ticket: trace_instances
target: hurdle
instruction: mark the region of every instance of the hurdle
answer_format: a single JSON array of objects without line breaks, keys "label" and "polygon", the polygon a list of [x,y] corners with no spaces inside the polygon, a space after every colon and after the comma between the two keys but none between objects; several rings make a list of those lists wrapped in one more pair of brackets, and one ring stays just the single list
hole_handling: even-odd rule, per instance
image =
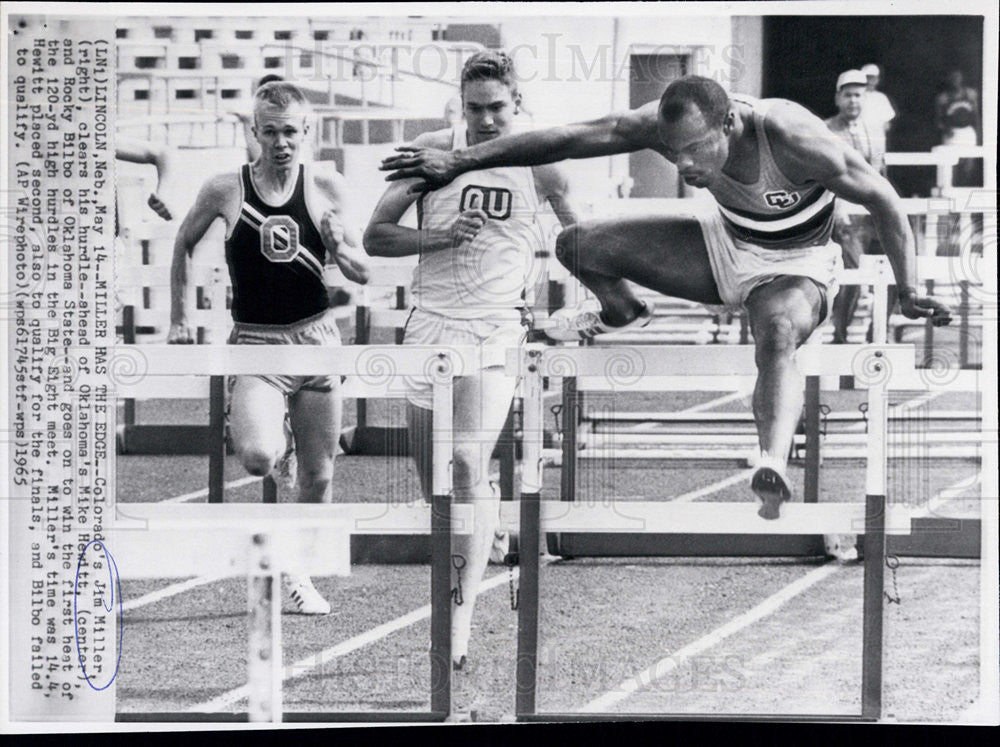
[{"label": "hurdle", "polygon": [[[754,502],[670,505],[623,501],[593,506],[541,500],[542,478],[543,414],[542,377],[613,378],[694,376],[699,377],[726,376],[754,370],[752,346],[734,346],[710,348],[656,346],[621,348],[546,348],[532,345],[522,351],[508,352],[507,373],[524,376],[525,402],[524,460],[519,518],[522,544],[528,548],[538,544],[542,531],[561,534],[598,533],[607,534],[673,532],[722,536],[753,535],[758,537],[863,532],[866,537],[864,568],[861,711],[854,715],[769,715],[757,717],[770,720],[874,721],[880,719],[882,696],[882,601],[887,534],[908,534],[911,530],[910,511],[887,500],[887,391],[915,387],[914,349],[909,346],[871,345],[800,349],[799,365],[809,374],[834,372],[854,375],[868,391],[869,412],[873,425],[867,447],[866,496],[864,503],[815,505],[784,504],[781,518],[770,522],[757,517]],[[537,691],[540,563],[536,553],[522,553],[518,629],[516,716],[519,721],[578,721],[623,719],[746,720],[754,717],[747,714],[554,713],[537,711]]]},{"label": "hurdle", "polygon": [[[563,379],[561,444],[548,443],[544,453],[547,463],[561,465],[561,498],[566,501],[576,500],[578,466],[582,460],[629,459],[636,460],[689,459],[744,463],[757,446],[757,437],[750,413],[620,413],[612,407],[583,406],[584,391],[644,391],[683,390],[748,391],[755,377],[751,374],[610,382],[607,377],[596,377],[586,384],[571,376]],[[669,538],[640,535],[628,538],[603,536],[563,538],[549,533],[548,545],[550,553],[565,556],[701,555],[722,556],[823,555],[822,536],[778,537],[762,542],[753,537],[678,536]],[[816,503],[820,489],[820,464],[823,458],[852,459],[864,458],[868,414],[825,412],[820,397],[823,382],[837,377],[810,375],[806,377],[804,432],[795,436],[793,455],[805,459],[805,502]],[[946,421],[950,430],[922,433],[923,456],[934,458],[976,458],[982,445],[981,414],[976,411],[953,411],[929,417],[935,422]],[[980,528],[978,520],[961,520],[959,532],[949,532],[953,545],[940,541],[942,520],[929,518],[917,520],[926,531],[896,543],[901,553],[918,556],[978,558]],[[885,256],[863,255],[858,269],[841,271],[839,279],[842,284],[870,284],[874,289],[873,322],[875,343],[885,343],[888,314],[885,289],[892,281],[892,271]],[[917,269],[921,276],[933,273],[957,282],[959,278],[982,278],[980,255],[959,258],[917,257]],[[932,370],[918,388],[978,391],[980,387],[975,370],[960,370],[940,383]],[[963,329],[974,323],[966,313],[960,318]],[[820,338],[819,329],[805,347],[814,347]],[[910,420],[894,413],[889,416],[894,423]],[[899,444],[899,438],[892,436],[890,444]],[[587,424],[590,432],[581,430],[581,424]],[[955,522],[943,521],[950,528]]]},{"label": "hurdle", "polygon": [[[590,449],[578,449],[579,432],[572,424],[580,418],[576,390],[600,390],[611,393],[684,389],[732,391],[752,383],[754,374],[738,376],[729,369],[714,376],[656,376],[647,369],[640,379],[639,357],[661,349],[683,361],[715,355],[722,365],[742,355],[748,372],[754,370],[752,346],[720,346],[709,348],[682,346],[634,346],[630,356],[617,359],[624,370],[635,371],[627,376],[569,376],[562,378],[566,405],[562,411],[564,435],[560,453],[547,448],[542,451],[546,464],[561,464],[560,499],[570,504],[577,500],[577,471],[583,459],[664,459],[664,451],[651,442],[642,448],[630,447],[633,434],[604,434],[602,442],[589,442]],[[819,556],[825,555],[822,535],[733,536],[705,534],[694,535],[637,533],[618,534],[550,532],[545,535],[548,553],[565,557],[698,556],[732,557]],[[836,362],[866,346],[804,346],[796,354],[807,379],[806,436],[798,442],[806,444],[804,501],[816,506],[821,486],[821,457],[864,458],[875,418],[872,412],[837,415],[858,428],[858,432],[822,436],[819,402],[820,365],[808,363],[833,356],[831,371],[836,370]],[[914,520],[918,529],[911,538],[892,538],[893,553],[910,556],[979,558],[980,520],[926,517]],[[700,446],[675,449],[670,456],[696,460],[745,458],[758,442],[749,412],[723,415],[721,428],[736,424],[747,428],[738,449],[729,444],[718,445],[721,435],[701,435]],[[979,431],[940,434],[920,441],[921,455],[945,455],[965,459],[981,453],[985,436]],[[918,368],[910,383],[915,391],[961,390],[976,391],[981,385],[979,371],[957,371],[938,382]],[[583,350],[622,355],[621,348],[590,347],[552,349],[575,356]],[[955,423],[980,428],[982,421],[962,411],[949,413]],[[708,422],[716,413],[697,413],[678,416],[695,423]],[[843,436],[841,445],[821,443],[833,436]],[[655,413],[628,413],[639,422]],[[808,420],[810,398],[815,401],[813,423]],[[885,439],[888,448],[900,443],[899,436]],[[886,422],[900,422],[899,414],[887,415]],[[617,419],[617,410],[604,415]],[[685,443],[693,439],[685,433]]]},{"label": "hurdle", "polygon": [[[453,378],[477,367],[481,353],[476,347],[386,346],[319,347],[257,346],[157,346],[116,349],[116,355],[129,358],[141,353],[142,376],[309,375],[327,374],[357,376],[379,386],[398,376],[430,377],[433,390],[433,496],[430,507],[419,506],[401,510],[389,504],[272,506],[236,504],[196,506],[117,504],[111,551],[119,557],[122,576],[190,576],[212,571],[247,573],[251,599],[250,705],[248,713],[133,713],[117,715],[119,721],[234,721],[245,720],[294,721],[442,721],[451,717],[451,596],[450,581],[451,533],[471,530],[472,510],[451,506],[452,400]],[[285,568],[343,574],[349,567],[348,534],[375,533],[429,533],[431,541],[431,665],[430,710],[417,712],[376,711],[356,713],[283,713],[280,694],[280,570]]]}]

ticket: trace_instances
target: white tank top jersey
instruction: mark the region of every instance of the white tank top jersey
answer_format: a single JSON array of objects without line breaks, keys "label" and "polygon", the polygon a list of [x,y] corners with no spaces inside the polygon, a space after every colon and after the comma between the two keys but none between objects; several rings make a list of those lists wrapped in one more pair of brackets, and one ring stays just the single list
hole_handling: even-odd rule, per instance
[{"label": "white tank top jersey", "polygon": [[[418,228],[434,231],[447,231],[462,212],[472,209],[482,209],[490,218],[473,240],[447,249],[420,254],[411,287],[414,305],[419,309],[458,319],[487,319],[499,321],[515,321],[520,319],[519,309],[525,305],[525,295],[535,282],[539,264],[534,254],[544,246],[544,226],[538,219],[543,206],[539,201],[531,167],[501,167],[465,173],[444,187],[422,195],[417,204]],[[452,149],[466,147],[466,130],[463,124],[453,129]]]}]

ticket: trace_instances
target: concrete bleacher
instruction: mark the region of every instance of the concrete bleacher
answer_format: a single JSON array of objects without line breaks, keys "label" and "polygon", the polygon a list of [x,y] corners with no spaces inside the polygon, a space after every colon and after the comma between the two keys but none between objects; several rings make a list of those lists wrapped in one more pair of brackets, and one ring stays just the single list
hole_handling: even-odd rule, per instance
[{"label": "concrete bleacher", "polygon": [[[125,117],[176,113],[218,113],[248,105],[255,81],[267,73],[279,74],[307,89],[316,108],[359,107],[388,107],[422,115],[429,111],[442,111],[454,93],[459,72],[467,56],[483,48],[481,43],[448,38],[448,30],[430,19],[382,18],[334,20],[294,18],[261,20],[234,18],[164,18],[151,25],[147,19],[123,19],[119,22],[117,52],[119,112]],[[472,39],[481,36],[468,29],[464,35]]]}]

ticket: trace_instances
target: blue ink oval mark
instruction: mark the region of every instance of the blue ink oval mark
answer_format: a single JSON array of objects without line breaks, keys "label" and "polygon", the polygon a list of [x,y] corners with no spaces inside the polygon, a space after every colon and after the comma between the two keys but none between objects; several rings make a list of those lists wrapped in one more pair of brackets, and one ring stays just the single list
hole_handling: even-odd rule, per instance
[{"label": "blue ink oval mark", "polygon": [[[123,602],[117,566],[113,557],[102,540],[91,540],[84,548],[78,560],[74,585],[74,628],[78,658],[78,662],[88,685],[95,691],[102,691],[108,688],[115,680],[119,669],[122,651],[124,627],[123,612]],[[80,615],[78,609],[79,585],[79,577],[84,558],[91,545],[97,545],[98,549],[103,551],[109,576],[109,588],[111,595],[110,603],[105,602],[103,596],[99,597],[101,604],[108,613],[114,609],[116,598],[118,609],[117,639],[118,647],[115,669],[109,681],[102,686],[98,686],[93,683],[84,665],[80,643],[79,628]]]}]

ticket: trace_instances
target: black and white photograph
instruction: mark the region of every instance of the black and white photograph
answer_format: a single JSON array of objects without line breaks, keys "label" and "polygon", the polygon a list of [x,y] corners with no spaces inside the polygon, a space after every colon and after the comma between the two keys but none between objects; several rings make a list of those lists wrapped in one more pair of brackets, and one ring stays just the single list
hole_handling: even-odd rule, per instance
[{"label": "black and white photograph", "polygon": [[0,547],[0,730],[21,733],[375,725],[700,721],[1000,725],[997,398],[997,5],[983,0],[963,4],[827,2],[292,4],[5,3],[0,20],[4,85],[0,133],[4,423]]}]

